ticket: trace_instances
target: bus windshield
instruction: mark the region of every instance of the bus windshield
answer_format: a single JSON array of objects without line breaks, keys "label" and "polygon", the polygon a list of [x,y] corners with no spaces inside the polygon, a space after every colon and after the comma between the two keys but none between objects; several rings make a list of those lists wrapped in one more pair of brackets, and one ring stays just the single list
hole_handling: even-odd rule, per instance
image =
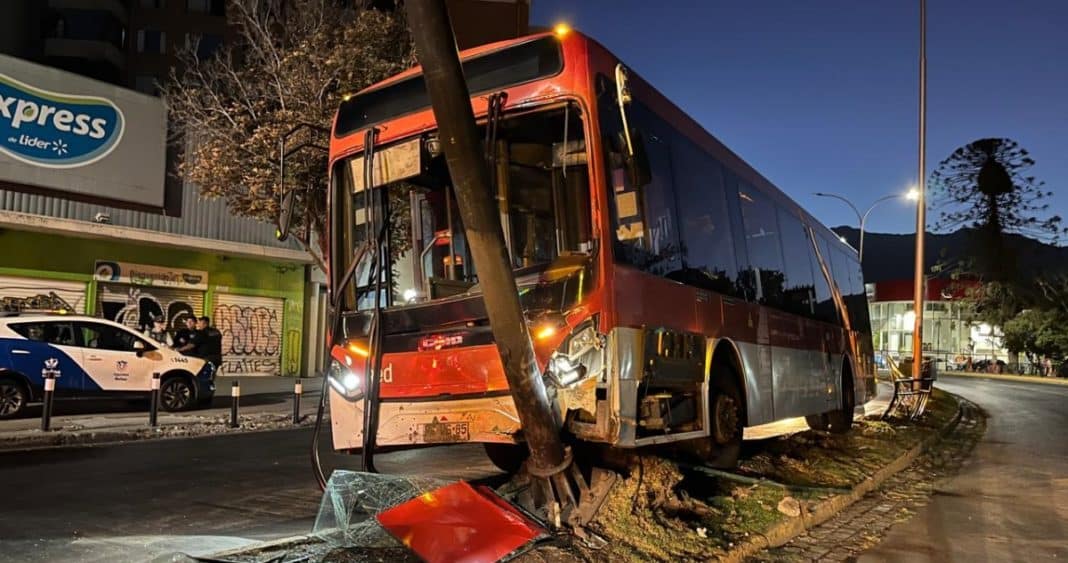
[{"label": "bus windshield", "polygon": [[[334,175],[340,185],[337,193],[346,195],[337,219],[346,233],[344,247],[333,251],[349,257],[381,228],[383,218],[387,224],[382,257],[389,260],[381,264],[381,306],[388,307],[477,292],[478,273],[473,263],[451,178],[434,131],[418,138],[418,174],[368,190],[362,189],[362,153],[337,163]],[[581,117],[573,104],[502,117],[491,150],[486,150],[508,252],[518,276],[543,269],[559,257],[589,253],[592,248],[589,176]],[[354,281],[357,310],[374,306],[373,273],[370,263],[358,267]],[[390,147],[375,148],[381,154]],[[485,135],[485,124],[479,130]]]}]

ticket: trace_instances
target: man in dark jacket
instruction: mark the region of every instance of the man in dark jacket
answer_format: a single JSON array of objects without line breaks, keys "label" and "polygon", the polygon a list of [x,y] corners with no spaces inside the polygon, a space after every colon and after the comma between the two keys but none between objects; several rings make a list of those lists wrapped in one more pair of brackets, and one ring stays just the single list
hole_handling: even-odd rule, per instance
[{"label": "man in dark jacket", "polygon": [[184,328],[177,330],[174,337],[174,344],[175,350],[185,355],[196,356],[196,352],[199,342],[198,333],[196,329],[196,321],[195,317],[190,316],[184,318]]},{"label": "man in dark jacket", "polygon": [[210,325],[210,317],[206,316],[201,316],[197,323],[197,330],[199,337],[196,350],[195,355],[213,363],[217,368],[221,366],[222,362],[222,333]]}]

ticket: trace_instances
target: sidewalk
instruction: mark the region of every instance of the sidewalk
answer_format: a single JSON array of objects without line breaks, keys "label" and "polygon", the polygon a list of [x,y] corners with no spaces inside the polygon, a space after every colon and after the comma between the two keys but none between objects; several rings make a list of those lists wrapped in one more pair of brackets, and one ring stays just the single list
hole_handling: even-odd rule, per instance
[{"label": "sidewalk", "polygon": [[943,375],[959,377],[976,378],[1039,384],[1068,386],[1068,379],[1064,378],[1005,374],[994,374],[982,372],[973,372],[945,371],[938,375]]},{"label": "sidewalk", "polygon": [[[41,405],[31,405],[25,418],[0,421],[0,451],[4,451],[114,443],[159,438],[193,437],[229,433],[292,428],[294,378],[270,377],[219,377],[216,381],[216,395],[210,407],[175,413],[159,412],[157,428],[149,427],[148,401],[135,402],[118,400],[82,401],[65,401],[55,403],[50,432],[40,431]],[[313,424],[320,394],[322,378],[303,379],[303,393],[301,403],[301,425]],[[241,392],[238,428],[229,428],[231,386],[235,379],[240,381]]]}]

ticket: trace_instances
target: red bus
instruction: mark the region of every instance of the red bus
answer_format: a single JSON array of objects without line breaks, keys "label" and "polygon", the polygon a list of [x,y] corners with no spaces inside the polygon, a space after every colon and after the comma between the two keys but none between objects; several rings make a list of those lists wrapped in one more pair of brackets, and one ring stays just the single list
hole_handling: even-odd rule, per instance
[{"label": "red bus", "polygon": [[[875,394],[875,374],[864,283],[856,252],[595,41],[577,32],[541,34],[461,52],[462,64],[491,169],[504,232],[536,356],[562,429],[578,440],[628,448],[682,441],[710,463],[728,467],[736,461],[744,427],[805,415],[812,427],[844,432],[851,425],[854,409]],[[328,372],[333,445],[337,451],[481,441],[497,465],[513,469],[522,451],[522,433],[488,321],[423,79],[417,67],[346,98],[337,112],[330,141],[329,246],[332,293],[340,305]]]}]

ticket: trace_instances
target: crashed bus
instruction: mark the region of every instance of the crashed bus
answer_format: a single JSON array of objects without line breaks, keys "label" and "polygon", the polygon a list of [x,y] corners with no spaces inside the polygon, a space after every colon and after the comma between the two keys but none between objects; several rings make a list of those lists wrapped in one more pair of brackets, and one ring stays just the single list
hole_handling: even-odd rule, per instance
[{"label": "crashed bus", "polygon": [[[628,448],[677,443],[716,467],[736,463],[744,428],[803,415],[813,428],[843,432],[852,424],[854,409],[875,394],[875,374],[866,296],[857,253],[595,41],[574,31],[541,34],[464,51],[461,57],[508,250],[535,355],[562,431],[573,441]],[[353,453],[434,444],[483,443],[491,459],[502,468],[516,470],[527,449],[489,322],[443,152],[423,77],[416,67],[344,99],[336,115],[329,141],[328,266],[336,321],[329,337],[328,396],[334,449]]]}]

